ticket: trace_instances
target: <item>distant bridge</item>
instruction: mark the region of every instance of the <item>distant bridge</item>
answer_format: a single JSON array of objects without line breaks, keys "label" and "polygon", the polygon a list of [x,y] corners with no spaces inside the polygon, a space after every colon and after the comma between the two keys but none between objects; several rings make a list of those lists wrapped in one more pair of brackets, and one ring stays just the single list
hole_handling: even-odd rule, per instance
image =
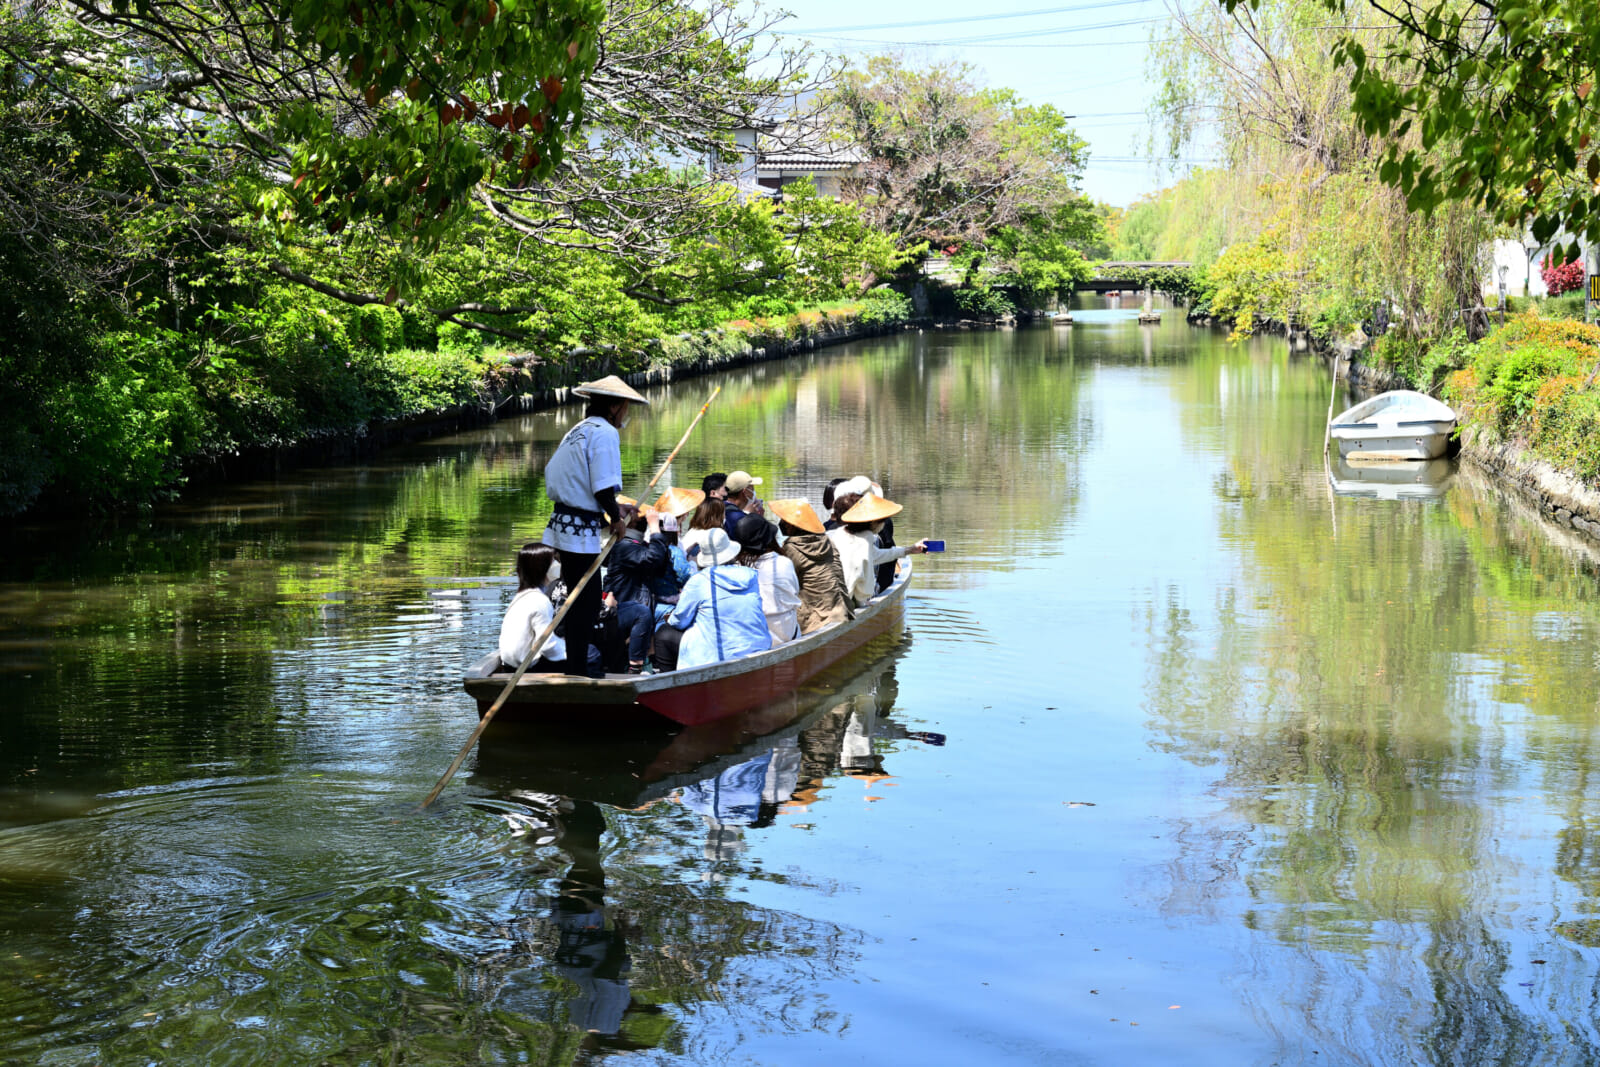
[{"label": "distant bridge", "polygon": [[[1075,288],[1080,291],[1093,291],[1097,292],[1141,290],[1152,279],[1151,275],[1166,271],[1188,271],[1193,263],[1186,261],[1109,261],[1099,265],[1095,277],[1078,283]],[[1155,279],[1155,288],[1164,289],[1159,279]]]}]

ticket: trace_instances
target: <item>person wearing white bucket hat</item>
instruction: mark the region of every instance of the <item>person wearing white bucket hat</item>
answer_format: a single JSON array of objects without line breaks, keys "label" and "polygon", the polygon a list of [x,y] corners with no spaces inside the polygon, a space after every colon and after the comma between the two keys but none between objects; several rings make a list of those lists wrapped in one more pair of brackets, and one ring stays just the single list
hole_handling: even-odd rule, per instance
[{"label": "person wearing white bucket hat", "polygon": [[663,657],[657,659],[657,669],[685,669],[736,658],[771,648],[771,637],[761,601],[758,575],[754,569],[732,563],[741,549],[722,529],[712,529],[708,535],[696,559],[701,569],[683,586],[678,603],[656,637],[658,655],[678,637],[675,664],[668,665]]},{"label": "person wearing white bucket hat", "polygon": [[[619,430],[627,423],[630,405],[650,402],[615,375],[577,386],[572,392],[589,400],[584,419],[564,436],[545,467],[546,492],[554,510],[541,540],[559,551],[562,571],[573,580],[586,573],[600,551],[607,528],[620,537],[623,528],[616,495],[622,484]],[[601,582],[591,581],[580,591],[566,615],[567,674],[592,674],[588,655],[601,606]]]}]

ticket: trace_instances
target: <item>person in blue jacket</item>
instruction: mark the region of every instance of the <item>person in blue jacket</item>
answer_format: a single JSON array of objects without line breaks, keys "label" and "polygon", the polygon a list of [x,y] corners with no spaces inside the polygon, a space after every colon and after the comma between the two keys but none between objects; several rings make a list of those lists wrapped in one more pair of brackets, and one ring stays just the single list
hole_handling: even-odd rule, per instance
[{"label": "person in blue jacket", "polygon": [[771,648],[771,637],[762,605],[757,572],[751,568],[732,564],[741,549],[721,530],[712,530],[696,559],[702,569],[683,586],[678,604],[668,618],[668,625],[683,632],[678,648],[676,668],[683,669],[737,658]]}]

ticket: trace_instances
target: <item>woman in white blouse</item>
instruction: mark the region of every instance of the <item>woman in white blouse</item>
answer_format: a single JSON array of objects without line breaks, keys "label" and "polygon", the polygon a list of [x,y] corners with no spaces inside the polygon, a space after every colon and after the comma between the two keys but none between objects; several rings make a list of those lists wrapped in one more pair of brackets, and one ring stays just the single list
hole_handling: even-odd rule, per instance
[{"label": "woman in white blouse", "polygon": [[[519,588],[504,617],[499,642],[499,656],[508,669],[514,670],[528,654],[533,642],[552,621],[554,610],[548,591],[561,576],[561,568],[555,549],[545,544],[529,543],[519,551],[516,562]],[[565,667],[566,649],[563,637],[552,634],[543,647],[539,658],[530,668],[530,672],[562,671]]]},{"label": "woman in white blouse", "polygon": [[751,514],[744,517],[736,524],[735,533],[742,550],[735,563],[754,569],[758,576],[762,605],[774,647],[794,639],[799,633],[798,612],[801,604],[799,579],[792,561],[778,552],[775,528],[760,515]]},{"label": "woman in white blouse", "polygon": [[833,510],[843,524],[826,532],[839,554],[848,592],[855,606],[860,607],[877,593],[877,569],[880,565],[897,560],[909,554],[926,552],[925,541],[920,540],[914,545],[882,548],[877,535],[885,520],[903,510],[902,506],[870,492],[863,495],[847,494],[835,498]]}]

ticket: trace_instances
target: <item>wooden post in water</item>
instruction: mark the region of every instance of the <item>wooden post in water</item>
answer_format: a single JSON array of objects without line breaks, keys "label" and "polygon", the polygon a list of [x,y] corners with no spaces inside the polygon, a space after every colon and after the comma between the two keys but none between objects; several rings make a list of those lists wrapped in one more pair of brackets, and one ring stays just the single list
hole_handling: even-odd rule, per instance
[{"label": "wooden post in water", "polygon": [[[617,540],[617,535],[613,533],[608,536],[596,558],[576,584],[571,587],[566,600],[543,631],[536,638],[529,651],[490,708],[481,716],[477,725],[444,774],[416,809],[420,812],[430,806],[438,797],[460,767],[489,724],[505,704],[518,683],[542,650],[575,601],[578,594],[595,575]],[[648,496],[670,465],[721,390],[720,384],[702,406],[674,448],[641,493],[641,502]]]}]

